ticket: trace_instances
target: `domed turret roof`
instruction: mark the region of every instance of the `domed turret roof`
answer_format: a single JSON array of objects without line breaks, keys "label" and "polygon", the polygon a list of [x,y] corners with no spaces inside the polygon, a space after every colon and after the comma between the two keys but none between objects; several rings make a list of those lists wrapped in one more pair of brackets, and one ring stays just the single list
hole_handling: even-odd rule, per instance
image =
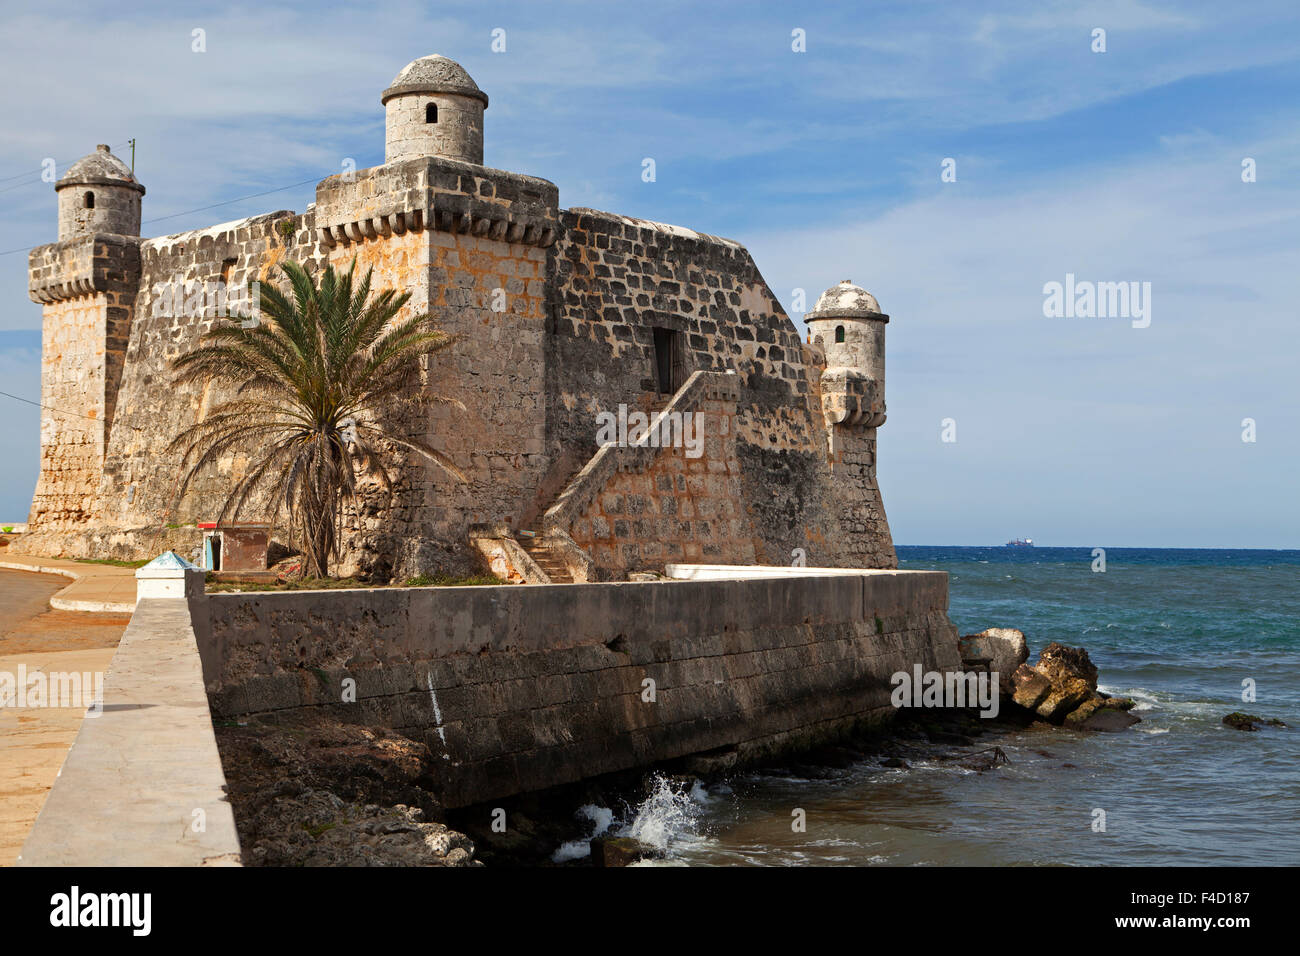
[{"label": "domed turret roof", "polygon": [[394,96],[411,93],[440,93],[460,95],[479,99],[487,107],[489,98],[477,85],[464,68],[449,58],[434,54],[414,60],[400,71],[382,95],[381,102],[385,103]]},{"label": "domed turret roof", "polygon": [[136,190],[142,194],[146,191],[136,179],[127,165],[111,153],[109,146],[101,144],[97,146],[95,151],[73,164],[56,184],[56,191],[74,185],[102,185],[123,186]]},{"label": "domed turret roof", "polygon": [[876,298],[870,293],[846,279],[826,290],[818,299],[813,310],[805,315],[805,319],[857,318],[888,319],[882,312]]}]

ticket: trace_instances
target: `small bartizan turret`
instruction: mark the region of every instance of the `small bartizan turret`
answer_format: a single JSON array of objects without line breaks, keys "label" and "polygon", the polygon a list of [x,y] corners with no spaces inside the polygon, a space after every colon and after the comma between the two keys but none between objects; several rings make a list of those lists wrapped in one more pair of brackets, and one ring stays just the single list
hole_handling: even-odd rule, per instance
[{"label": "small bartizan turret", "polygon": [[483,164],[483,114],[488,105],[488,97],[458,63],[442,55],[430,55],[413,61],[399,72],[381,98],[386,110],[386,164],[425,157],[443,157],[479,165]]},{"label": "small bartizan turret", "polygon": [[850,554],[861,568],[896,568],[897,562],[877,480],[876,429],[885,422],[885,327],[889,320],[872,294],[846,280],[825,291],[805,318],[811,341],[823,362],[820,386],[829,464],[840,504],[839,521]]},{"label": "small bartizan turret", "polygon": [[58,202],[58,241],[102,233],[139,237],[141,225],[141,199],[145,191],[128,166],[110,152],[109,146],[100,144],[96,151],[73,164],[55,186]]},{"label": "small bartizan turret", "polygon": [[822,375],[823,408],[829,425],[877,427],[885,422],[885,329],[890,317],[882,312],[875,296],[845,279],[821,295],[812,311],[805,315],[812,343],[820,347],[825,355],[825,368]]}]

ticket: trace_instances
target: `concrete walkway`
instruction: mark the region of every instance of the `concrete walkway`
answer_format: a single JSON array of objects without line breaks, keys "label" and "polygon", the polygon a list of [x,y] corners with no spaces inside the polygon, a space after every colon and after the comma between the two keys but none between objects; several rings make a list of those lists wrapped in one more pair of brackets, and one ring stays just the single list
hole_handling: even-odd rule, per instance
[{"label": "concrete walkway", "polygon": [[200,661],[186,599],[142,599],[108,668],[101,716],[84,719],[75,742],[23,848],[19,866],[124,866],[239,865],[239,842],[209,712]]},{"label": "concrete walkway", "polygon": [[0,568],[58,575],[73,579],[73,583],[62,589],[50,599],[49,606],[58,610],[120,614],[130,614],[135,606],[136,584],[134,569],[107,565],[89,564],[66,559],[32,556],[16,553],[12,545],[0,549]]},{"label": "concrete walkway", "polygon": [[[125,616],[51,610],[48,602],[55,593],[66,590],[66,578],[5,570],[0,573],[0,672],[17,681],[17,675],[45,674],[46,681],[59,674],[104,674],[129,619]],[[83,723],[85,707],[28,707],[0,706],[0,866],[13,865]]]}]

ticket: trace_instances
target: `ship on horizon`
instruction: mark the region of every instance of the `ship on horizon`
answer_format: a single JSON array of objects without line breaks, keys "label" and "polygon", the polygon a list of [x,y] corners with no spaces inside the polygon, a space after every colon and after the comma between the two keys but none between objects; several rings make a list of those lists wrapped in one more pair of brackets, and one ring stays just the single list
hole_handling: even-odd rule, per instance
[{"label": "ship on horizon", "polygon": [[1016,538],[1006,543],[1005,547],[1012,547],[1016,548],[1023,547],[1034,547],[1032,539],[1028,538]]}]

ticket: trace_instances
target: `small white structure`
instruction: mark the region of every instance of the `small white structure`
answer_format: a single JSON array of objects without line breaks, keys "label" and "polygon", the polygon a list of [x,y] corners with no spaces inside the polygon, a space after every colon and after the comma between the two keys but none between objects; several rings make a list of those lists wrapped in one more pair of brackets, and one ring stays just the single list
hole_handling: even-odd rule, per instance
[{"label": "small white structure", "polygon": [[137,601],[148,599],[185,599],[202,595],[204,591],[205,571],[171,551],[167,551],[136,571],[137,583]]}]

